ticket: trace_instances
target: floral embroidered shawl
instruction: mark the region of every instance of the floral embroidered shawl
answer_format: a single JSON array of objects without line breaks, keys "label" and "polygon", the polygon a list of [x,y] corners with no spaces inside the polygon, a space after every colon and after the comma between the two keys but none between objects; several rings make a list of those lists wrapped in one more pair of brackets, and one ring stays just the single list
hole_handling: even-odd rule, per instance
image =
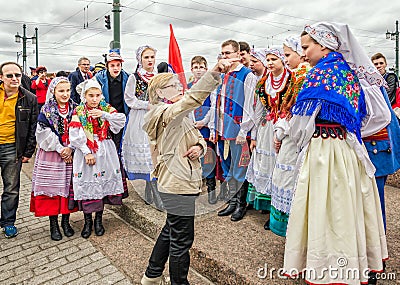
[{"label": "floral embroidered shawl", "polygon": [[[90,109],[85,103],[81,103],[75,110],[69,127],[75,127],[77,128],[82,127],[87,138],[87,145],[91,151],[95,153],[98,149],[98,145],[94,138],[94,126],[100,128],[100,132],[95,132],[98,136],[99,141],[107,139],[109,127],[109,122],[101,118],[94,119],[87,115]],[[99,104],[98,108],[108,113],[118,112],[102,98]]]},{"label": "floral embroidered shawl", "polygon": [[[44,127],[49,127],[52,131],[54,133],[58,136],[59,140],[62,145],[68,145],[68,129],[64,129],[64,118],[60,115],[56,99],[52,97],[45,103],[41,110],[38,116],[38,124]],[[66,117],[67,121],[70,122],[74,108],[78,105],[71,99],[68,102],[69,110],[68,108],[68,113]]]},{"label": "floral embroidered shawl", "polygon": [[359,82],[358,78],[339,52],[331,52],[320,59],[316,66],[312,68],[306,77],[301,90],[298,95],[297,100],[291,111],[294,115],[310,116],[318,106],[322,106],[317,118],[338,123],[345,127],[350,132],[355,133],[361,143],[361,123],[366,114],[366,107],[364,94]]}]

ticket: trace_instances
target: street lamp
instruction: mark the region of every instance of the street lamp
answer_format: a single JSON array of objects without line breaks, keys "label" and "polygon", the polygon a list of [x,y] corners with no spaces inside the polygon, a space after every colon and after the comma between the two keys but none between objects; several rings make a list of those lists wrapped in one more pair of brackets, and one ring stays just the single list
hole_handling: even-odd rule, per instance
[{"label": "street lamp", "polygon": [[17,33],[15,36],[15,42],[20,43],[22,38],[23,48],[22,52],[23,64],[23,72],[26,73],[26,56],[27,58],[26,49],[26,44],[27,40],[31,40],[32,42],[32,44],[36,44],[36,66],[38,66],[38,28],[35,28],[35,35],[31,37],[26,37],[26,24],[23,24],[23,34],[22,36]]},{"label": "street lamp", "polygon": [[398,21],[396,21],[396,31],[394,32],[389,32],[387,29],[386,35],[386,39],[395,40],[396,42],[395,54],[396,58],[395,67],[395,72],[398,77],[399,73],[399,34]]}]

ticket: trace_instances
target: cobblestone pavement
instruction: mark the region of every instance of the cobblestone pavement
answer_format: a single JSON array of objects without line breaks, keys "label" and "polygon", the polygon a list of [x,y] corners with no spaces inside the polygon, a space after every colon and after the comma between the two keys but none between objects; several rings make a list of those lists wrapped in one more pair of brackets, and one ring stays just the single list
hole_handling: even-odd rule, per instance
[{"label": "cobblestone pavement", "polygon": [[[75,231],[75,235],[70,238],[65,237],[60,241],[54,241],[50,240],[49,221],[47,217],[35,217],[29,210],[31,187],[31,180],[34,158],[33,156],[29,163],[23,164],[21,175],[20,200],[16,224],[20,234],[16,237],[11,239],[5,239],[4,235],[0,230],[0,285],[30,284],[76,284],[83,285],[90,284],[101,285],[139,284],[154,244],[154,239],[142,233],[141,229],[135,228],[114,213],[113,209],[119,207],[106,207],[103,217],[103,223],[106,231],[104,235],[99,237],[93,233],[88,239],[83,239],[80,235],[83,225],[83,216],[81,212],[71,214],[70,222]],[[213,283],[190,267],[188,278],[191,285],[213,285]],[[0,178],[0,195],[2,192],[2,182]],[[168,262],[165,272],[168,276]]]},{"label": "cobblestone pavement", "polygon": [[[36,218],[29,210],[31,180],[21,171],[21,179],[20,200],[16,224],[20,234],[16,238],[6,239],[2,232],[0,238],[0,284],[27,284],[31,285],[40,284],[119,284],[134,284],[126,274],[120,270],[100,251],[94,247],[90,241],[80,237],[80,231],[74,226],[76,234],[70,238],[65,237],[60,241],[51,241],[49,231],[49,221],[47,217]],[[76,220],[82,220],[81,213],[74,213],[71,217],[72,224]]]}]

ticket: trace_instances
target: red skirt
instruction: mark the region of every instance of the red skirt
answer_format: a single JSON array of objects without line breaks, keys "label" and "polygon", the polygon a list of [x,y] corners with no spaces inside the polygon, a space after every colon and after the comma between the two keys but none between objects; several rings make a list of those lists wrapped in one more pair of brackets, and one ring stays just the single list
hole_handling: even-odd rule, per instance
[{"label": "red skirt", "polygon": [[49,196],[42,195],[34,196],[32,192],[31,194],[30,207],[30,211],[34,213],[36,217],[45,216],[52,216],[60,214],[69,214],[78,210],[75,206],[71,211],[68,206],[69,199],[64,197],[58,196],[49,197]]}]

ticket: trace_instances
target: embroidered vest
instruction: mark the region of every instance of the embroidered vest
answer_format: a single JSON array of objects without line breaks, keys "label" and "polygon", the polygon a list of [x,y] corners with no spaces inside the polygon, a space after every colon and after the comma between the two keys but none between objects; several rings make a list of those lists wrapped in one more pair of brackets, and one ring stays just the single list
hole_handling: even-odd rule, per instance
[{"label": "embroidered vest", "polygon": [[[235,71],[221,75],[223,84],[218,87],[217,92],[216,104],[215,129],[217,129],[219,118],[223,117],[222,139],[231,140],[236,139],[237,136],[240,130],[240,125],[242,121],[243,113],[243,107],[245,99],[244,88],[244,83],[246,76],[252,71],[244,66],[239,71]],[[224,98],[224,113],[221,115],[221,106],[222,98]],[[225,85],[225,94],[222,94],[222,85]]]},{"label": "embroidered vest", "polygon": [[135,94],[138,99],[144,101],[149,101],[149,98],[147,92],[148,84],[137,74],[139,73],[134,73],[134,75],[136,79],[136,87]]}]

